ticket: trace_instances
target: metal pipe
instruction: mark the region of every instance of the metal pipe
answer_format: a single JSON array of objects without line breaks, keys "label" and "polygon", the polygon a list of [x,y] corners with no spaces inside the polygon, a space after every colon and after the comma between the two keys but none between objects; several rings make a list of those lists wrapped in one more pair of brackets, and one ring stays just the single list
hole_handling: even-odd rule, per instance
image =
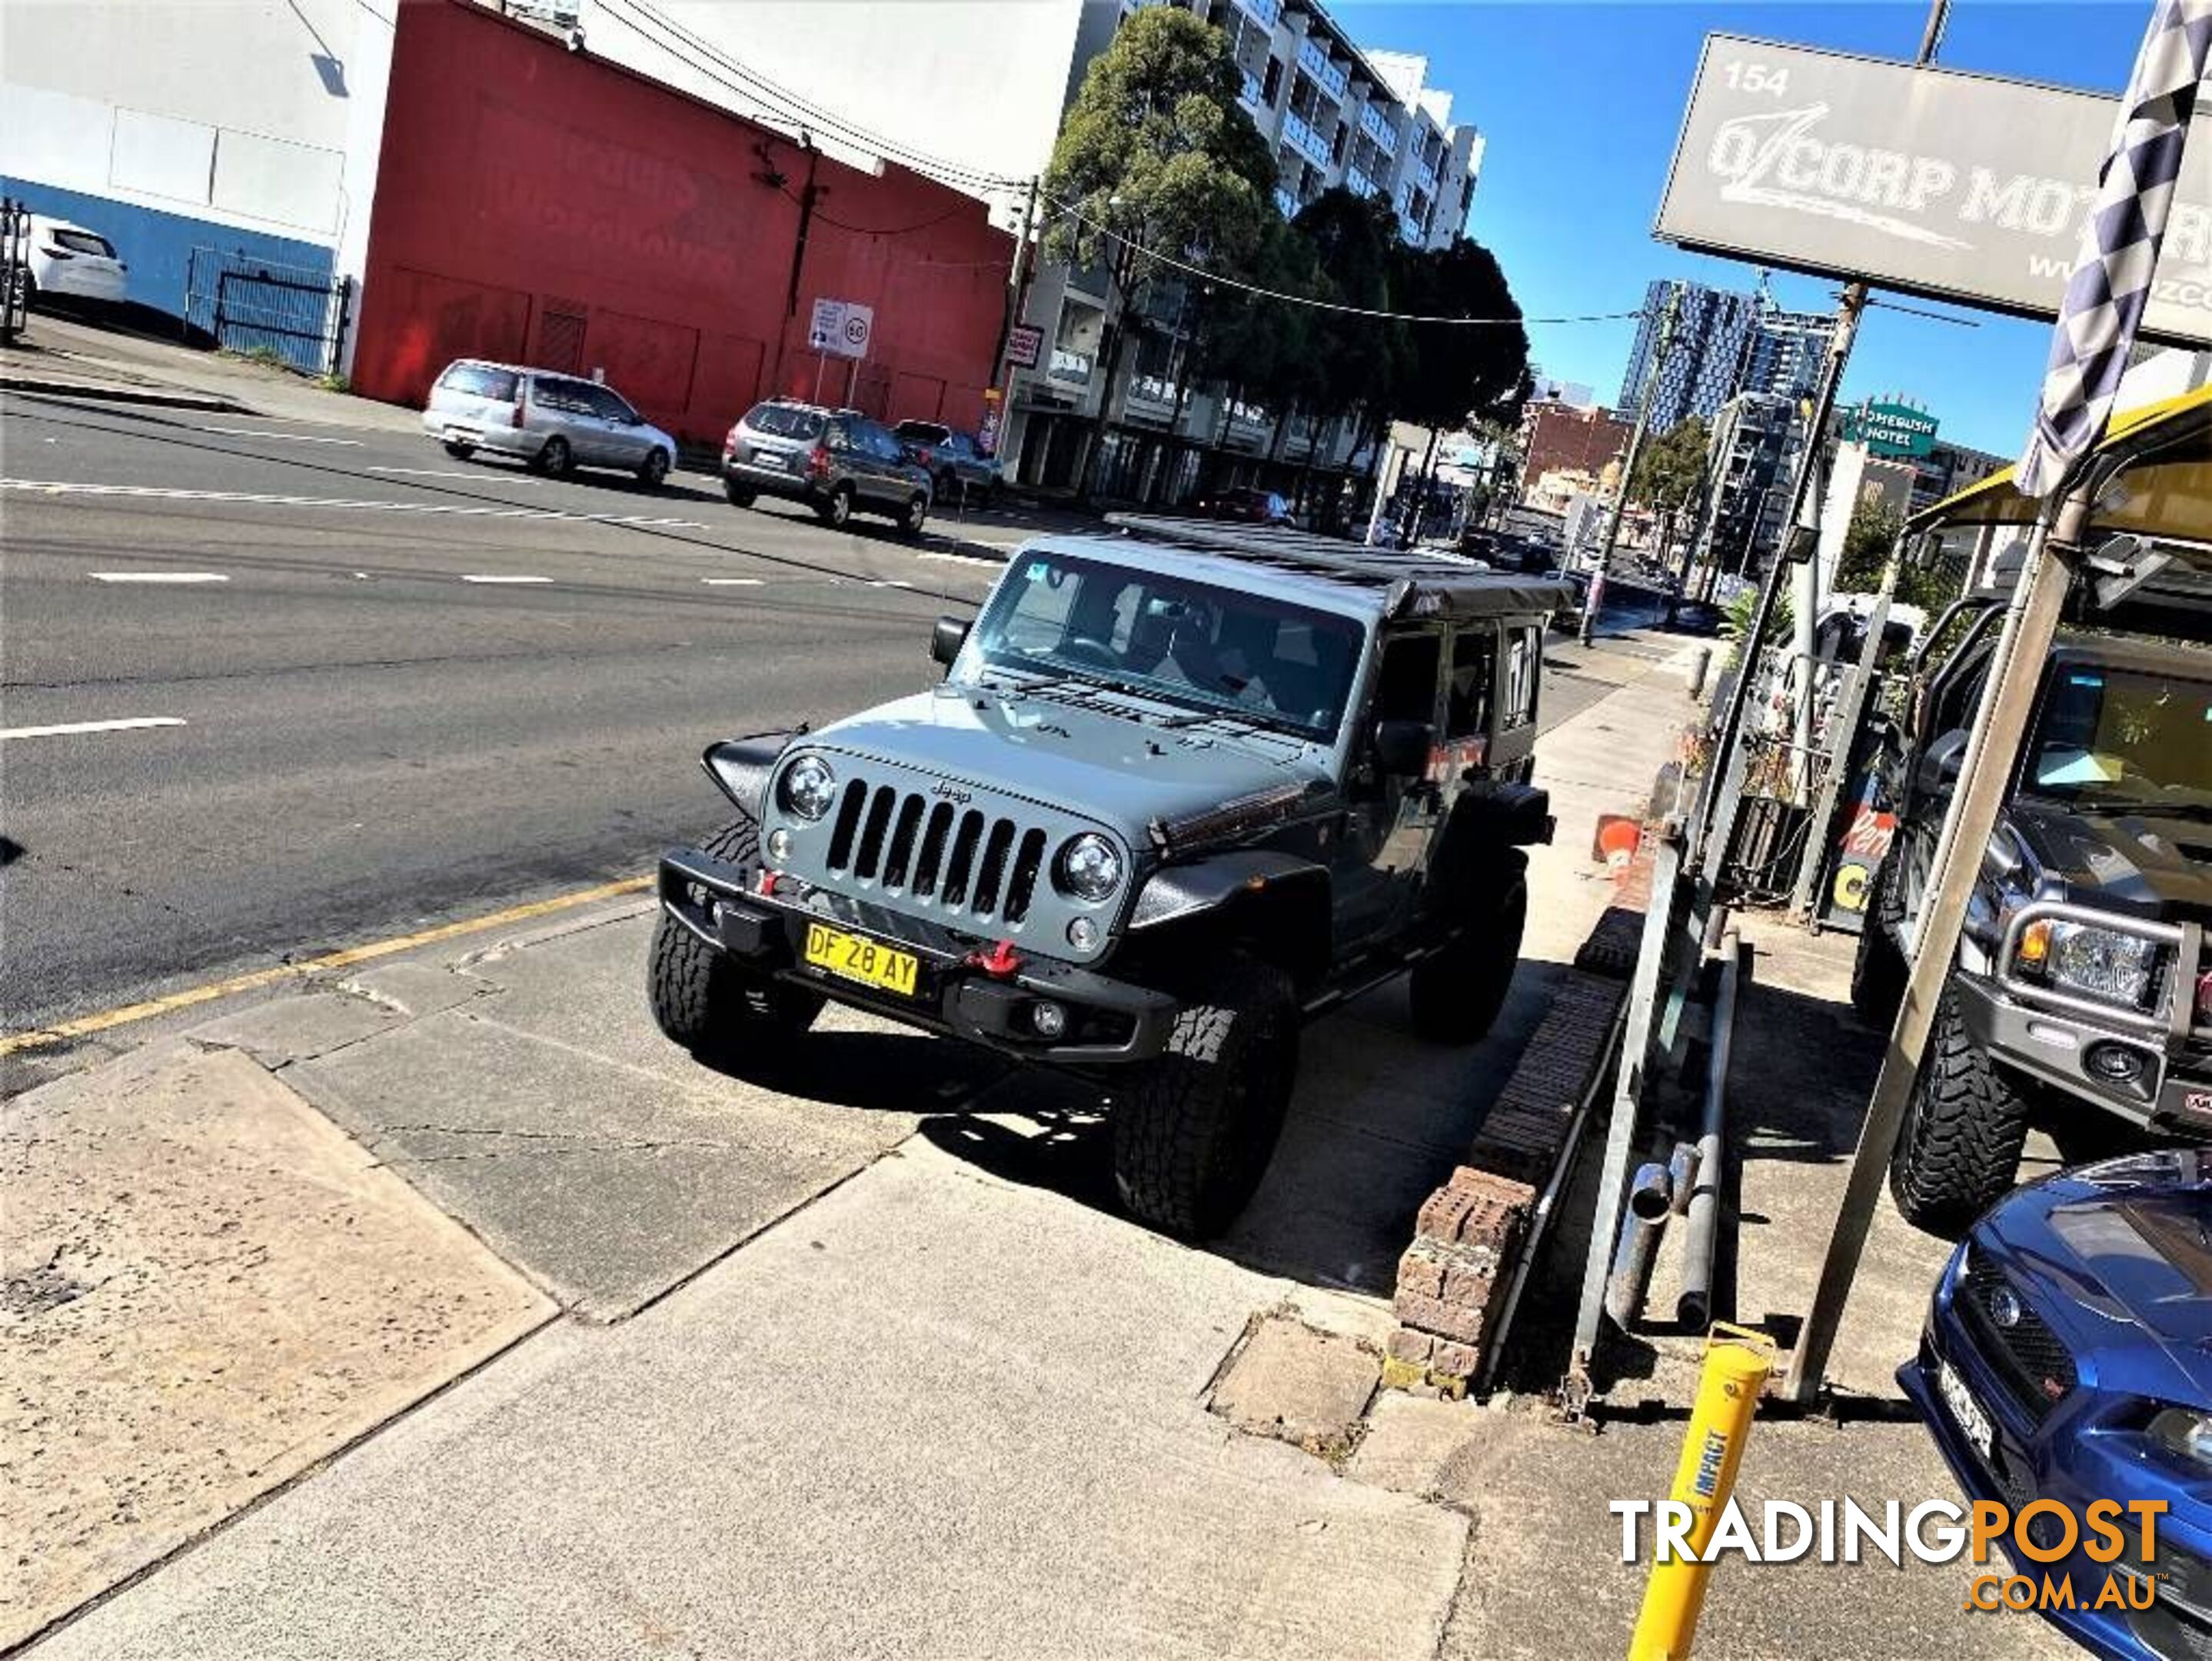
[{"label": "metal pipe", "polygon": [[1740,935],[1732,928],[1723,940],[1720,977],[1713,1009],[1712,1031],[1693,1190],[1686,1212],[1686,1235],[1682,1285],[1677,1305],[1677,1317],[1686,1328],[1702,1330],[1711,1323],[1712,1284],[1720,1208],[1720,1191],[1725,1171],[1723,1147],[1726,1088],[1743,952]]},{"label": "metal pipe", "polygon": [[1626,1330],[1642,1309],[1661,1234],[1672,1211],[1672,1189],[1668,1166],[1653,1161],[1639,1167],[1632,1185],[1617,1249],[1606,1287],[1605,1309],[1616,1325]]},{"label": "metal pipe", "polygon": [[1682,1141],[1676,1144],[1669,1163],[1668,1171],[1672,1189],[1672,1209],[1676,1215],[1686,1214],[1691,1201],[1701,1161],[1698,1143],[1692,1141]]}]

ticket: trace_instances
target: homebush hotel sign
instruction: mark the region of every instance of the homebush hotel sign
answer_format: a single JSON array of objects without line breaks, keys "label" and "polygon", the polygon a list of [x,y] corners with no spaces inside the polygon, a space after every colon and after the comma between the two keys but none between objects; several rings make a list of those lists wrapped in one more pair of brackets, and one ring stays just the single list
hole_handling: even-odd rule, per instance
[{"label": "homebush hotel sign", "polygon": [[[1707,39],[1656,228],[1658,237],[1688,247],[2029,316],[2055,316],[2114,126],[2117,98],[1715,33]],[[2212,344],[2212,141],[2189,144],[2142,335],[2179,344]]]}]

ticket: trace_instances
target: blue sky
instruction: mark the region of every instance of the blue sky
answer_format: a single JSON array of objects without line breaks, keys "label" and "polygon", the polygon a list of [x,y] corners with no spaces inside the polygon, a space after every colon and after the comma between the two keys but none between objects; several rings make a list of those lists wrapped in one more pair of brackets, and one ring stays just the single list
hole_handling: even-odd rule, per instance
[{"label": "blue sky", "polygon": [[[1534,0],[1528,3],[1366,3],[1341,0],[1331,9],[1364,44],[1428,55],[1431,83],[1455,92],[1455,119],[1478,124],[1489,141],[1469,229],[1499,257],[1523,310],[1532,316],[1633,310],[1651,278],[1680,277],[1746,289],[1756,280],[1753,266],[1681,252],[1652,240],[1650,233],[1704,35],[1715,29],[1906,59],[1918,48],[1926,0],[1862,0],[1857,3],[1585,3],[1581,0]],[[1924,404],[1942,423],[1942,436],[2009,456],[2024,439],[2049,340],[2049,326],[1954,309],[1979,325],[1971,329],[1874,309],[1863,327],[1844,385],[1846,399],[1899,392]],[[1956,0],[1938,60],[1947,65],[2118,94],[2124,83],[2150,11],[2148,0],[2027,4]],[[1607,404],[1615,400],[1635,326],[1632,322],[1531,327],[1534,354],[1547,376],[1589,384]],[[1790,308],[1830,310],[1835,285],[1777,276],[1777,298]]]}]

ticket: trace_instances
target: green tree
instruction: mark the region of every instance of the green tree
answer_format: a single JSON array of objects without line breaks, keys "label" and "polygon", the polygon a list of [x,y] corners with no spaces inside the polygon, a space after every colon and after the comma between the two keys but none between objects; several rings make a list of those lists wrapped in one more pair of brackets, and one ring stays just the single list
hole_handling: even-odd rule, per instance
[{"label": "green tree", "polygon": [[1274,213],[1271,199],[1277,169],[1272,150],[1237,102],[1241,79],[1224,34],[1176,7],[1141,9],[1122,23],[1109,47],[1092,61],[1060,132],[1042,187],[1054,216],[1045,244],[1048,257],[1105,271],[1110,293],[1099,402],[1082,474],[1081,491],[1090,493],[1102,453],[1104,429],[1116,404],[1127,337],[1142,307],[1144,285],[1157,269],[1150,251],[1232,274],[1253,257]]},{"label": "green tree", "polygon": [[1395,277],[1391,288],[1398,311],[1414,316],[1484,319],[1480,324],[1408,323],[1402,325],[1406,344],[1389,400],[1392,415],[1420,426],[1452,430],[1486,421],[1514,423],[1533,388],[1528,362],[1528,343],[1511,289],[1495,257],[1480,244],[1463,237],[1440,249],[1395,248]]},{"label": "green tree", "polygon": [[1836,590],[1846,593],[1871,593],[1878,589],[1887,559],[1903,525],[1903,514],[1886,502],[1878,498],[1862,501],[1854,510],[1841,553],[1835,579]]},{"label": "green tree", "polygon": [[1681,512],[1698,500],[1703,492],[1708,460],[1710,435],[1705,421],[1692,416],[1656,437],[1648,438],[1638,454],[1636,466],[1625,489],[1626,500],[1638,502],[1660,515],[1659,552],[1663,558],[1672,548],[1675,522]]},{"label": "green tree", "polygon": [[[1226,285],[1211,286],[1193,345],[1199,377],[1222,385],[1237,402],[1253,399],[1279,411],[1313,395],[1318,384],[1312,336],[1318,314],[1310,308]],[[1313,294],[1321,282],[1312,244],[1275,215],[1262,228],[1244,274],[1249,283],[1276,294]],[[1216,448],[1225,441],[1229,399],[1224,399],[1223,432],[1216,435]]]}]

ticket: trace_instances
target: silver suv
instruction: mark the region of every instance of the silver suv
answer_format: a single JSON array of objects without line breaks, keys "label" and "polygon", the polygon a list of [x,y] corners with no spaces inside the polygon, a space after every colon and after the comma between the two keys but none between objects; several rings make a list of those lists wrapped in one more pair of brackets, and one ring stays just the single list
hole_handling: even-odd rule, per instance
[{"label": "silver suv", "polygon": [[907,537],[919,536],[933,499],[930,474],[909,459],[905,447],[888,428],[854,410],[832,410],[793,401],[771,400],[756,405],[727,434],[722,461],[726,493],[732,504],[750,508],[761,495],[802,502],[833,528],[844,526],[855,511],[892,517]]},{"label": "silver suv", "polygon": [[423,414],[424,430],[456,458],[465,459],[483,450],[524,460],[538,471],[558,477],[578,466],[617,470],[631,473],[649,488],[659,486],[674,464],[677,443],[670,435],[648,423],[612,388],[600,383],[540,369],[463,359],[448,366],[433,387]]}]

